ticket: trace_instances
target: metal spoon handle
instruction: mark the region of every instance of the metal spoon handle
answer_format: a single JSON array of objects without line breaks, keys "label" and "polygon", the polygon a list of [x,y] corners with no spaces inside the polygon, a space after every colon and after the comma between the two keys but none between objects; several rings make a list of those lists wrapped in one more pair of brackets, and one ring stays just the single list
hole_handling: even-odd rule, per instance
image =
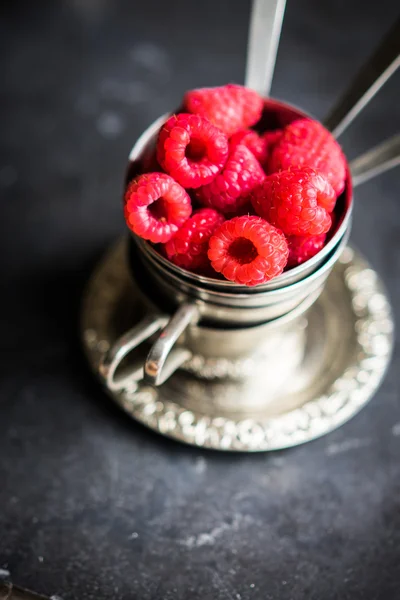
[{"label": "metal spoon handle", "polygon": [[400,65],[400,18],[384,38],[373,54],[359,72],[349,88],[339,100],[337,104],[326,118],[324,122],[325,126],[332,132],[335,137],[339,137],[361,111],[370,101]]},{"label": "metal spoon handle", "polygon": [[191,323],[198,320],[199,316],[198,308],[195,304],[187,303],[183,303],[179,307],[150,349],[144,365],[144,376],[145,380],[153,385],[158,386],[165,382],[170,376],[174,372],[185,362],[192,356],[192,352],[182,347],[176,348],[175,343],[189,325]]},{"label": "metal spoon handle", "polygon": [[253,0],[250,19],[245,80],[245,85],[253,89],[265,97],[269,95],[274,71],[286,0]]},{"label": "metal spoon handle", "polygon": [[102,359],[99,368],[99,372],[106,384],[108,388],[114,391],[119,390],[138,382],[143,379],[143,365],[141,364],[134,367],[127,375],[118,377],[116,376],[118,369],[122,362],[128,354],[139,346],[157,332],[165,327],[169,320],[169,317],[165,315],[149,314],[132,328],[119,337]]},{"label": "metal spoon handle", "polygon": [[352,174],[353,186],[357,186],[382,173],[390,169],[400,165],[400,134],[397,134],[366,152],[354,160],[350,164],[350,169]]}]

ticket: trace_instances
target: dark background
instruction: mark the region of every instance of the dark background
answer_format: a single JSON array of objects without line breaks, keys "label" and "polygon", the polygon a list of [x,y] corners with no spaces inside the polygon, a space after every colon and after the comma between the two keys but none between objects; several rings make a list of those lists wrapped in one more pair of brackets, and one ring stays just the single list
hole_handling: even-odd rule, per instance
[{"label": "dark background", "polygon": [[[226,455],[188,448],[156,436],[122,415],[94,383],[80,354],[77,324],[81,292],[98,255],[124,230],[120,203],[121,185],[128,152],[138,134],[157,116],[176,106],[185,88],[243,80],[249,2],[212,0],[190,1],[83,0],[26,2],[15,1],[2,4],[0,27],[0,250],[1,264],[0,513],[0,574],[9,571],[14,582],[63,599],[218,600],[396,600],[400,592],[400,421],[398,344],[387,378],[372,402],[353,420],[325,438],[286,452],[260,455]],[[272,92],[322,118],[396,17],[396,2],[289,0]],[[399,172],[393,171],[357,189],[352,239],[379,271],[399,314],[400,292],[398,278],[400,257]],[[399,129],[399,75],[389,82],[341,141],[350,158]]]}]

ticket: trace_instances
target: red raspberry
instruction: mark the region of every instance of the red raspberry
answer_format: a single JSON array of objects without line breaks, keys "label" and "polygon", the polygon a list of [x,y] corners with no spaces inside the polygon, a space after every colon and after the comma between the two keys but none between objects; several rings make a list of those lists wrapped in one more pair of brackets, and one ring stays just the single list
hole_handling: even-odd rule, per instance
[{"label": "red raspberry", "polygon": [[263,283],[282,273],[288,258],[288,246],[284,235],[274,227],[259,217],[253,216],[240,216],[224,222],[216,231],[210,240],[208,256],[215,271],[220,272],[228,279],[237,283],[251,286]]},{"label": "red raspberry", "polygon": [[324,246],[326,238],[326,234],[323,234],[315,236],[288,236],[287,240],[289,248],[289,255],[287,267],[295,267],[305,262],[317,254]]},{"label": "red raspberry", "polygon": [[250,129],[237,132],[229,140],[230,149],[238,145],[245,145],[253,154],[263,167],[265,169],[267,168],[268,160],[273,148],[282,136],[282,130],[267,131],[267,132],[261,135]]},{"label": "red raspberry", "polygon": [[124,202],[124,214],[127,225],[135,234],[154,243],[166,242],[175,234],[178,229],[188,218],[192,211],[190,198],[184,189],[170,176],[162,173],[149,173],[142,175],[130,182],[125,193]]},{"label": "red raspberry", "polygon": [[262,139],[264,143],[266,155],[269,157],[273,149],[281,138],[283,134],[283,130],[279,129],[277,130],[273,130],[265,132],[262,136]]},{"label": "red raspberry", "polygon": [[336,198],[333,188],[320,173],[310,168],[303,168],[277,172],[265,178],[264,183],[252,192],[251,199],[256,213],[280,229],[287,235],[319,235],[327,232],[331,225],[331,217],[329,213],[333,210]]},{"label": "red raspberry", "polygon": [[266,162],[268,154],[267,150],[267,146],[263,138],[256,132],[252,130],[248,129],[248,130],[239,131],[232,136],[229,141],[230,150],[239,145],[243,145],[246,146],[260,163],[263,166]]},{"label": "red raspberry", "polygon": [[345,186],[346,172],[346,161],[343,153],[339,145],[330,132],[322,126],[319,122],[307,119],[301,119],[293,122],[284,129],[282,137],[273,149],[269,164],[269,172],[273,173],[277,171],[306,166],[319,170],[328,180],[332,186],[337,196],[343,192]]},{"label": "red raspberry", "polygon": [[224,221],[224,217],[216,211],[212,209],[205,208],[197,211],[186,221],[173,237],[172,239],[165,244],[165,249],[168,259],[175,264],[190,271],[208,271],[210,266],[210,262],[207,255],[209,239],[213,233]]},{"label": "red raspberry", "polygon": [[231,150],[227,161],[223,169],[210,184],[202,187],[196,190],[196,197],[202,204],[216,209],[225,214],[231,214],[235,213],[248,202],[249,193],[265,179],[265,174],[259,163],[249,149],[242,145],[238,145]]},{"label": "red raspberry", "polygon": [[157,158],[162,167],[179,183],[186,188],[196,188],[211,182],[225,164],[228,154],[228,140],[224,133],[200,116],[182,113],[169,118],[160,131],[157,146]]},{"label": "red raspberry", "polygon": [[255,91],[236,84],[229,84],[221,87],[195,89],[186,93],[183,100],[185,110],[192,113],[198,114],[208,119],[216,126],[229,136],[243,129],[245,129],[255,124],[260,118],[262,113],[264,101]]}]

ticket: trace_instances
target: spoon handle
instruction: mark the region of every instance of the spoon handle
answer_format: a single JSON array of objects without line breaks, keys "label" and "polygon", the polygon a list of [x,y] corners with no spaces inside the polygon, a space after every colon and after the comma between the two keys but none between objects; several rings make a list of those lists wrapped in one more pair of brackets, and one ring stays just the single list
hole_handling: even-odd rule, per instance
[{"label": "spoon handle", "polygon": [[352,174],[353,186],[357,186],[382,173],[390,169],[400,165],[400,133],[379,144],[355,159],[350,164],[350,169]]},{"label": "spoon handle", "polygon": [[277,52],[283,19],[286,0],[253,0],[250,21],[247,51],[247,58],[245,80],[245,85],[253,89],[263,96],[269,96],[275,65]]},{"label": "spoon handle", "polygon": [[348,89],[339,100],[325,120],[323,124],[331,131],[335,137],[339,137],[397,69],[400,65],[400,18],[394,25],[383,39],[373,54],[359,72]]}]

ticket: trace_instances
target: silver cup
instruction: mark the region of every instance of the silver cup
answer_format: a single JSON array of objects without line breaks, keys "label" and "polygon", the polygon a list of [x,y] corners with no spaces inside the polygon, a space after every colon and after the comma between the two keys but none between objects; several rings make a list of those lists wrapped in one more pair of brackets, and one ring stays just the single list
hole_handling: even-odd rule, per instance
[{"label": "silver cup", "polygon": [[[257,354],[265,361],[267,355],[259,349],[267,348],[266,353],[275,353],[291,335],[294,339],[296,348],[302,348],[302,322],[307,311],[317,299],[323,288],[326,280],[344,248],[350,232],[352,207],[352,187],[350,170],[347,170],[346,188],[338,200],[335,212],[335,228],[326,246],[312,259],[283,273],[268,283],[251,288],[228,281],[205,277],[191,273],[167,261],[152,245],[134,236],[130,238],[129,257],[132,276],[141,291],[147,314],[143,320],[117,340],[105,357],[101,366],[101,372],[110,389],[119,389],[143,379],[156,386],[162,384],[179,368],[184,368],[201,377],[241,377],[246,370],[241,367]],[[127,175],[127,181],[140,173],[143,161],[154,149],[158,131],[169,115],[165,115],[152,124],[140,137],[131,151]],[[294,120],[309,116],[296,108],[268,98],[265,102],[262,124],[264,129],[282,128]],[[120,364],[131,351],[150,339],[152,344],[144,363],[137,364],[128,375],[118,376]]]}]

